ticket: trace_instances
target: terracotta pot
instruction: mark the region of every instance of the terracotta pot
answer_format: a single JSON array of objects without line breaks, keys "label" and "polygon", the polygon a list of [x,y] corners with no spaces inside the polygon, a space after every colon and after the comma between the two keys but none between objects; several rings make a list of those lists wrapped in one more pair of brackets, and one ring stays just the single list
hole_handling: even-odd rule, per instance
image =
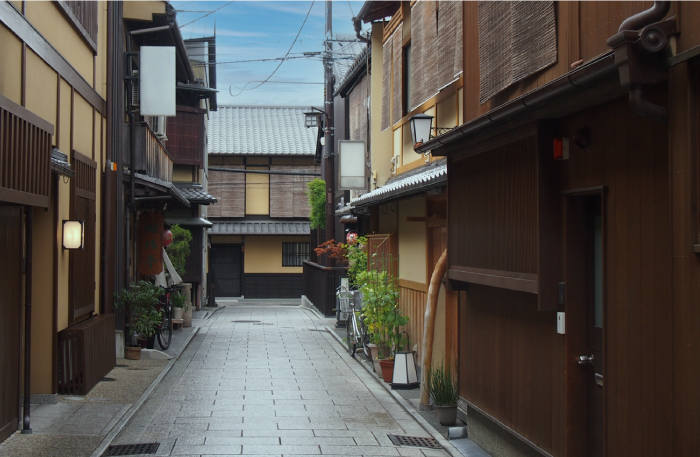
[{"label": "terracotta pot", "polygon": [[147,348],[147,340],[144,338],[138,338],[138,341],[137,339],[140,348],[144,349]]},{"label": "terracotta pot", "polygon": [[184,308],[179,308],[175,307],[174,309],[173,307],[173,319],[183,319],[183,314]]},{"label": "terracotta pot", "polygon": [[441,425],[446,426],[451,426],[455,425],[457,416],[457,405],[453,406],[436,406],[439,421]]},{"label": "terracotta pot", "polygon": [[140,357],[141,347],[137,347],[125,346],[124,351],[124,353],[125,359],[132,360],[140,360]]},{"label": "terracotta pot", "polygon": [[385,359],[379,361],[381,368],[381,370],[384,381],[389,383],[393,381],[394,359]]}]

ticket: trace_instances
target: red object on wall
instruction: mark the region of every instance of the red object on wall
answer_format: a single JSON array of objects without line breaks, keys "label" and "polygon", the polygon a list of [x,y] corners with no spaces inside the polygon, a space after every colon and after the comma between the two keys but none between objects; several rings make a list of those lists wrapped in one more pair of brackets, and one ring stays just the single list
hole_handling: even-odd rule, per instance
[{"label": "red object on wall", "polygon": [[162,256],[163,244],[163,215],[159,213],[142,213],[139,217],[138,245],[139,273],[143,275],[155,275],[160,273],[163,269],[163,260]]},{"label": "red object on wall", "polygon": [[166,229],[163,233],[163,247],[167,247],[171,244],[173,240],[173,236],[171,231]]},{"label": "red object on wall", "polygon": [[351,245],[349,244],[354,244],[357,239],[358,234],[354,231],[351,231],[347,233],[346,240],[346,244]]}]

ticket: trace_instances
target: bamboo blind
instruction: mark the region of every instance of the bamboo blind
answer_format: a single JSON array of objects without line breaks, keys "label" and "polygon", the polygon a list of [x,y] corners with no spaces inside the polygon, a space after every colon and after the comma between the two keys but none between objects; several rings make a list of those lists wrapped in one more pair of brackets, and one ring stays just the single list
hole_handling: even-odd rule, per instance
[{"label": "bamboo blind", "polygon": [[403,105],[402,101],[403,97],[403,58],[402,35],[402,27],[398,27],[392,36],[391,41],[393,42],[392,49],[392,98],[392,124],[395,124],[400,121],[403,115]]},{"label": "bamboo blind", "polygon": [[[208,216],[213,217],[245,217],[245,173],[235,173],[209,170],[208,193],[217,198],[218,202],[209,206],[208,212]],[[244,169],[244,165],[217,165],[217,167],[233,169]]]},{"label": "bamboo blind", "polygon": [[[270,174],[270,217],[277,217],[288,218],[295,217],[302,218],[309,217],[311,211],[306,193],[308,189],[307,184],[315,178],[313,176],[283,175]],[[320,172],[320,167],[310,165],[306,166],[292,165],[271,165],[269,170],[274,171],[299,172]]]},{"label": "bamboo blind", "polygon": [[[390,113],[391,107],[391,78],[393,39],[393,34],[391,38],[384,42],[383,46],[382,67],[382,103],[381,126],[381,131],[388,129],[391,125],[391,117]],[[398,31],[398,29],[394,33],[395,35]]]},{"label": "bamboo blind", "polygon": [[369,143],[369,133],[368,129],[369,123],[369,114],[370,78],[364,75],[361,79],[349,94],[349,122],[350,140],[363,141],[367,144]]},{"label": "bamboo blind", "polygon": [[484,103],[494,95],[512,84],[557,62],[555,6],[552,1],[526,2],[498,2],[480,1],[478,8],[479,47],[480,69],[480,103]]}]

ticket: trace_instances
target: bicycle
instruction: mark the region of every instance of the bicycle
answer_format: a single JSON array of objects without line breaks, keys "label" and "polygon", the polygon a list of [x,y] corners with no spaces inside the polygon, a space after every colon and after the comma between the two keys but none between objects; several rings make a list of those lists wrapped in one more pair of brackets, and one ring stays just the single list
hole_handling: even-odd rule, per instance
[{"label": "bicycle", "polygon": [[371,352],[369,348],[369,339],[364,322],[364,318],[361,313],[361,305],[358,310],[357,304],[362,302],[362,294],[358,291],[349,291],[339,287],[337,294],[341,313],[347,313],[348,317],[346,323],[346,339],[350,355],[354,357],[357,349],[361,346],[366,356],[370,357]]},{"label": "bicycle", "polygon": [[156,333],[159,346],[164,350],[168,349],[172,339],[172,305],[170,295],[174,290],[174,288],[166,288],[163,297],[158,306],[158,310],[162,312],[162,322],[157,329]]}]

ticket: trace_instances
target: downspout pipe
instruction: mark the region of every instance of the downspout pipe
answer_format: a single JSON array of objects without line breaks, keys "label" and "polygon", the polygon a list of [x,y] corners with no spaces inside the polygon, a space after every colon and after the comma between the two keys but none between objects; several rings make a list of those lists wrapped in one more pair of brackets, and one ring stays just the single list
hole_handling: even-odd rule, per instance
[{"label": "downspout pipe", "polygon": [[25,316],[24,369],[24,390],[23,413],[23,426],[21,434],[32,434],[32,430],[30,426],[31,391],[31,335],[32,313],[32,288],[33,266],[32,262],[33,250],[33,207],[26,207],[26,230],[25,253]]},{"label": "downspout pipe", "polygon": [[356,37],[361,41],[367,44],[370,44],[370,40],[365,37],[361,36],[362,27],[361,23],[361,19],[358,17],[353,17],[352,19],[355,32],[356,32]]},{"label": "downspout pipe", "polygon": [[653,6],[647,10],[641,12],[629,17],[622,22],[619,27],[618,32],[629,30],[633,31],[642,29],[645,26],[663,19],[670,10],[671,2],[669,1],[655,1]]}]

